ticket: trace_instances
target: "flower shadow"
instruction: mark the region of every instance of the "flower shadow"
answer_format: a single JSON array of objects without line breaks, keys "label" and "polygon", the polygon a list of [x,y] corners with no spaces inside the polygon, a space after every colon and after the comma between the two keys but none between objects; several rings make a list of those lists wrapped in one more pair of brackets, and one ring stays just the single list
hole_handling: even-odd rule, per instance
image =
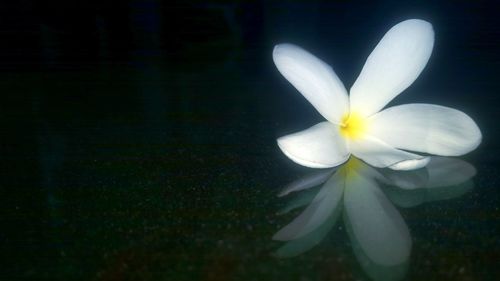
[{"label": "flower shadow", "polygon": [[324,170],[297,180],[286,187],[278,196],[284,196],[300,191],[299,195],[292,200],[278,213],[283,214],[301,207],[307,206],[294,220],[282,228],[273,236],[273,240],[286,241],[284,245],[275,251],[274,256],[281,258],[294,257],[311,249],[322,241],[342,216],[356,259],[369,277],[375,280],[400,280],[406,275],[412,244],[409,229],[396,207],[409,208],[428,202],[457,198],[473,188],[472,178],[476,173],[476,169],[470,164],[460,159],[434,156],[425,168],[411,171],[398,171],[387,169],[376,169],[352,156],[347,163],[335,169]]}]

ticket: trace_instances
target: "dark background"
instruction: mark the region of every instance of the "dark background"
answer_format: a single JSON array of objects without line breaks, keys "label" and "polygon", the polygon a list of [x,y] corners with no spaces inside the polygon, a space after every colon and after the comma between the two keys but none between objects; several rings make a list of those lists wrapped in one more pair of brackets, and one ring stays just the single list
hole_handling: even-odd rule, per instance
[{"label": "dark background", "polygon": [[436,41],[432,57],[417,81],[392,103],[424,102],[450,106],[466,112],[480,125],[484,138],[481,147],[464,157],[478,169],[475,189],[457,201],[427,205],[403,212],[415,240],[408,280],[494,280],[499,277],[499,209],[500,155],[498,139],[499,102],[500,32],[499,7],[495,1],[282,1],[135,1],[6,1],[0,2],[0,168],[1,182],[0,280],[59,280],[350,280],[367,278],[357,266],[341,231],[327,245],[295,260],[275,260],[268,254],[279,245],[271,240],[272,234],[292,218],[277,218],[275,212],[282,202],[274,196],[284,184],[310,171],[287,160],[275,143],[276,137],[306,128],[323,119],[275,69],[271,57],[273,45],[283,42],[297,43],[332,65],[348,89],[353,83],[369,53],[389,27],[408,18],[421,18],[434,24]]}]

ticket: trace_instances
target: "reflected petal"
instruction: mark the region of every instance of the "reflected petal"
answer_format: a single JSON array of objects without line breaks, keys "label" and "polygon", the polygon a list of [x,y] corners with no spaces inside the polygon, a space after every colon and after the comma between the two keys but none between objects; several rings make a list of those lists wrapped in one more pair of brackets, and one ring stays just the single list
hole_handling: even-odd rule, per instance
[{"label": "reflected petal", "polygon": [[474,186],[473,182],[470,180],[463,183],[456,185],[443,187],[429,188],[403,189],[391,186],[383,188],[385,193],[396,206],[407,208],[415,207],[421,204],[429,202],[446,200],[450,199],[457,198],[472,190]]},{"label": "reflected petal", "polygon": [[381,182],[388,185],[393,186],[404,189],[411,189],[422,188],[426,186],[429,181],[429,176],[428,171],[425,167],[421,169],[414,170],[408,171],[400,171],[388,169],[379,169],[379,172],[383,175],[383,179]]},{"label": "reflected petal", "polygon": [[[386,187],[384,190],[388,197],[397,205],[403,207],[413,207],[426,202],[446,200],[459,197],[471,190],[474,186],[471,179],[476,173],[476,169],[470,164],[460,159],[444,157],[433,157],[425,169],[420,169],[426,171],[428,175],[427,181],[421,186],[417,185],[411,188],[406,188]],[[399,184],[394,186],[402,187]]]},{"label": "reflected petal", "polygon": [[297,217],[290,223],[277,232],[273,237],[274,240],[280,240],[284,241],[297,239],[313,231],[322,225],[331,215],[336,208],[342,196],[344,185],[344,178],[340,172],[337,172],[328,180],[315,197],[310,205]]},{"label": "reflected petal", "polygon": [[280,197],[288,195],[290,193],[310,188],[321,184],[327,181],[330,177],[334,171],[334,169],[327,170],[322,170],[305,176],[287,185],[278,195]]},{"label": "reflected petal", "polygon": [[286,205],[286,206],[278,211],[277,214],[281,215],[289,212],[298,208],[304,207],[312,202],[320,190],[321,190],[322,186],[315,186],[317,187],[310,188],[301,192],[291,199]]},{"label": "reflected petal", "polygon": [[429,202],[446,200],[450,199],[457,198],[472,190],[474,188],[474,184],[472,180],[468,180],[460,184],[448,186],[441,187],[427,188],[427,190],[425,198],[425,202]]},{"label": "reflected petal", "polygon": [[341,204],[338,204],[334,210],[328,218],[317,228],[311,232],[297,239],[289,241],[277,250],[274,254],[277,257],[283,258],[292,257],[299,255],[311,249],[316,245],[320,243],[329,232],[336,223],[341,212]]},{"label": "reflected petal", "polygon": [[409,258],[403,263],[391,266],[386,266],[378,264],[371,260],[366,254],[363,249],[358,243],[348,219],[345,219],[346,225],[346,229],[352,245],[353,251],[360,265],[364,271],[372,280],[389,281],[393,281],[402,280],[406,275],[408,270],[409,262]]},{"label": "reflected petal", "polygon": [[429,181],[426,186],[429,188],[449,186],[460,184],[470,179],[475,176],[477,172],[474,166],[467,162],[463,160],[455,158],[443,157],[432,157],[431,161],[426,168],[429,174]]},{"label": "reflected petal", "polygon": [[379,265],[386,266],[395,266],[406,262],[409,257],[411,246],[411,239],[407,226],[399,213],[372,179],[365,178],[354,172],[349,174],[346,183],[344,198],[345,214],[346,221],[349,221],[352,232],[352,237],[370,260]]}]

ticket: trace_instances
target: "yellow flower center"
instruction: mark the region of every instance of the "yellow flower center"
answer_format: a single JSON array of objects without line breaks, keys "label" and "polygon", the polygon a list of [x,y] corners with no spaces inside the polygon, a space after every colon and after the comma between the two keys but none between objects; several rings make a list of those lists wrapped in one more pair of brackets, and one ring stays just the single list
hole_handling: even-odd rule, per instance
[{"label": "yellow flower center", "polygon": [[342,117],[340,128],[340,132],[344,137],[352,139],[357,139],[363,136],[366,131],[367,123],[365,118],[354,112],[349,113],[351,114],[346,114]]}]

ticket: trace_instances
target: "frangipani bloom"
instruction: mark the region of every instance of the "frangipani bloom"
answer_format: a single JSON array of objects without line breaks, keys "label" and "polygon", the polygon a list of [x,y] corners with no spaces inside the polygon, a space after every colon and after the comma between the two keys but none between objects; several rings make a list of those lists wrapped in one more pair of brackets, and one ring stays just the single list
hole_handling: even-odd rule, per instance
[{"label": "frangipani bloom", "polygon": [[304,166],[315,168],[326,168],[336,166],[346,161],[351,154],[376,167],[388,167],[394,169],[413,169],[426,166],[429,157],[407,152],[411,151],[446,156],[458,156],[471,151],[478,146],[482,138],[480,130],[471,118],[461,111],[446,107],[428,104],[408,104],[391,107],[381,111],[387,104],[415,81],[427,63],[431,54],[434,42],[434,32],[431,24],[423,20],[411,19],[402,22],[391,28],[380,41],[368,58],[359,76],[352,87],[348,96],[346,89],[331,67],[311,54],[297,46],[290,44],[280,44],[274,48],[273,59],[279,71],[327,120],[300,132],[285,136],[278,139],[279,148],[293,161]]}]

